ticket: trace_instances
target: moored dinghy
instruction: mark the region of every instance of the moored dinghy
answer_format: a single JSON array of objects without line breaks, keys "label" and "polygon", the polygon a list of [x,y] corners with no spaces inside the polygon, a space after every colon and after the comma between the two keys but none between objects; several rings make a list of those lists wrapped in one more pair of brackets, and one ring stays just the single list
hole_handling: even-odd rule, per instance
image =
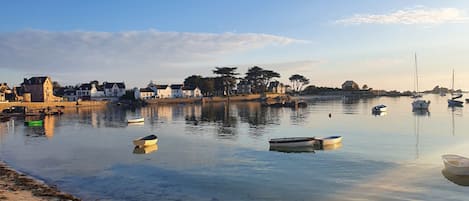
[{"label": "moored dinghy", "polygon": [[130,123],[139,123],[144,122],[144,118],[137,118],[135,119],[128,119],[127,122]]},{"label": "moored dinghy", "polygon": [[313,146],[315,143],[315,138],[313,137],[289,137],[287,138],[276,138],[269,140],[269,143],[271,147],[294,147],[309,146]]},{"label": "moored dinghy", "polygon": [[133,144],[140,147],[154,145],[157,143],[158,139],[156,135],[150,135],[137,139],[133,140]]},{"label": "moored dinghy", "polygon": [[458,155],[448,154],[447,155],[443,155],[442,157],[446,170],[451,173],[455,175],[469,175],[469,158],[463,157]]},{"label": "moored dinghy", "polygon": [[316,138],[316,142],[317,140],[319,144],[323,146],[331,145],[339,143],[343,142],[342,141],[342,137],[340,136],[328,136],[330,137],[320,138]]},{"label": "moored dinghy", "polygon": [[386,112],[387,110],[387,106],[382,104],[375,106],[372,108],[372,112]]}]

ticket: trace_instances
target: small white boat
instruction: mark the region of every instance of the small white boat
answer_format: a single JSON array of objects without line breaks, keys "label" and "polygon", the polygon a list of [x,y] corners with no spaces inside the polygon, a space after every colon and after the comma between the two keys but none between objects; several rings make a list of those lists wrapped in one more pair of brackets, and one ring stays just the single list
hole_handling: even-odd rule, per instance
[{"label": "small white boat", "polygon": [[328,136],[330,137],[320,138],[315,138],[316,142],[317,140],[318,142],[321,146],[325,146],[334,144],[341,143],[342,141],[342,137],[340,136]]},{"label": "small white boat", "polygon": [[451,173],[455,175],[469,175],[469,158],[466,158],[458,155],[448,154],[447,155],[443,155],[442,157],[445,167],[446,170]]},{"label": "small white boat", "polygon": [[133,140],[133,144],[136,146],[142,147],[146,146],[155,145],[158,141],[158,139],[156,135],[150,135],[137,139]]},{"label": "small white boat", "polygon": [[462,186],[469,186],[469,175],[455,175],[449,172],[445,169],[443,169],[442,172],[443,176],[447,179],[455,184]]},{"label": "small white boat", "polygon": [[290,137],[288,138],[277,138],[269,140],[269,143],[271,147],[295,147],[310,146],[314,146],[315,142],[315,138],[313,137]]},{"label": "small white boat", "polygon": [[144,122],[144,118],[137,118],[135,119],[128,119],[127,122],[130,123],[137,123]]},{"label": "small white boat", "polygon": [[387,106],[382,104],[375,106],[372,108],[372,112],[386,112],[387,110]]}]

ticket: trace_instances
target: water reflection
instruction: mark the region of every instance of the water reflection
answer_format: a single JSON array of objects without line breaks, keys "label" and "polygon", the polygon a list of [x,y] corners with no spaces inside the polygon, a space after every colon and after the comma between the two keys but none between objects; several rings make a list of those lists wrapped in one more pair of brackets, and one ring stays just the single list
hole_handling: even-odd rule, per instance
[{"label": "water reflection", "polygon": [[445,169],[444,168],[441,172],[444,177],[455,184],[459,185],[460,186],[469,186],[469,176],[465,175],[455,175]]},{"label": "water reflection", "polygon": [[133,151],[134,154],[148,154],[154,152],[156,152],[158,149],[158,145],[156,144],[148,146],[146,146],[142,147],[138,146],[135,147]]},{"label": "water reflection", "polygon": [[318,147],[317,146],[316,150],[314,146],[293,147],[284,147],[272,146],[268,149],[271,151],[281,152],[288,153],[304,153],[306,152],[315,153],[315,149],[316,151]]},{"label": "water reflection", "polygon": [[415,116],[430,116],[430,111],[427,109],[413,109],[412,111]]}]

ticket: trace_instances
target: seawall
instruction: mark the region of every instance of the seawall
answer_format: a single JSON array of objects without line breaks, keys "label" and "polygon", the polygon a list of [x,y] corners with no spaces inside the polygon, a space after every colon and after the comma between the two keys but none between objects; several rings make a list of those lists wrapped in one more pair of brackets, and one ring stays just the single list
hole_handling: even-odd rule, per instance
[{"label": "seawall", "polygon": [[14,106],[23,106],[28,108],[29,109],[41,109],[49,107],[51,108],[62,107],[66,108],[85,107],[103,106],[107,105],[108,101],[80,101],[77,106],[77,102],[4,102],[0,103],[0,111],[7,108]]}]

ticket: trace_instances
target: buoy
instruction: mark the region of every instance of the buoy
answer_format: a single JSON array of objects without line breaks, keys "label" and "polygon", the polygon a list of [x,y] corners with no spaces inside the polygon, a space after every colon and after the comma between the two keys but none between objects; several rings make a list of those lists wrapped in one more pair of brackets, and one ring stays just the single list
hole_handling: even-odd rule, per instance
[{"label": "buoy", "polygon": [[333,117],[332,116],[331,112],[330,114],[329,112],[329,118]]}]

